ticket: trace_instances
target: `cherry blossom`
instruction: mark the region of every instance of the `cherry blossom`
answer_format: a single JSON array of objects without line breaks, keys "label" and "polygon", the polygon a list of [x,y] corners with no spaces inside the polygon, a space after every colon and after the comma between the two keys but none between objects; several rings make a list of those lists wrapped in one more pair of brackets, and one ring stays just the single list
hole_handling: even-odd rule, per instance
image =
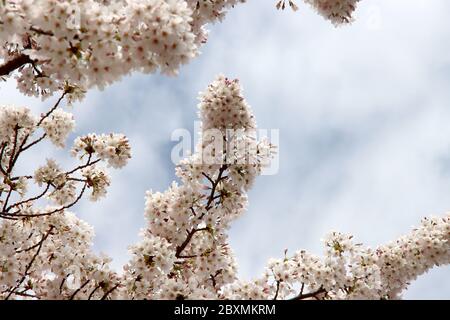
[{"label": "cherry blossom", "polygon": [[[222,21],[228,10],[246,0],[138,0],[105,1],[93,0],[5,0],[0,3],[0,62],[0,77],[15,74],[19,90],[27,95],[49,97],[69,84],[78,90],[71,95],[81,98],[86,90],[93,87],[103,88],[132,72],[154,73],[159,72],[170,75],[176,75],[180,67],[199,55],[201,46],[208,40],[207,24]],[[304,0],[322,15],[336,25],[350,22],[358,0]],[[299,9],[293,0],[287,2],[293,10]],[[285,9],[285,0],[280,0],[276,7]]]},{"label": "cherry blossom", "polygon": [[[0,0],[0,76],[14,76],[23,94],[46,98],[60,92],[57,102],[38,117],[26,106],[0,105],[0,299],[101,299],[390,299],[398,299],[411,282],[432,268],[450,263],[450,216],[424,218],[419,226],[396,240],[372,249],[357,242],[353,236],[334,231],[323,237],[324,251],[320,256],[300,249],[292,254],[286,250],[282,259],[270,259],[262,275],[252,281],[243,281],[236,276],[238,267],[227,234],[232,222],[244,214],[248,205],[248,192],[278,150],[269,140],[256,135],[257,124],[250,105],[245,100],[240,82],[220,75],[199,95],[198,114],[201,123],[200,140],[193,154],[178,163],[175,172],[178,179],[163,192],[148,191],[145,196],[145,227],[141,230],[139,242],[129,247],[131,258],[120,271],[110,269],[111,258],[92,251],[93,228],[70,211],[88,194],[91,201],[97,201],[106,196],[112,181],[108,170],[124,168],[132,156],[130,142],[125,135],[118,133],[99,134],[91,133],[76,138],[70,150],[74,166],[62,165],[52,158],[36,157],[35,172],[20,172],[17,163],[27,151],[48,140],[55,147],[65,149],[67,137],[75,128],[74,116],[62,106],[82,99],[89,88],[102,88],[132,72],[176,74],[180,67],[198,55],[200,47],[207,39],[206,25],[223,19],[229,9],[246,1],[240,0],[121,0],[117,1],[97,0]],[[358,0],[303,0],[336,26],[351,22]],[[294,10],[299,9],[294,1],[288,0],[287,5]],[[277,7],[284,10],[287,1],[277,1]]]}]

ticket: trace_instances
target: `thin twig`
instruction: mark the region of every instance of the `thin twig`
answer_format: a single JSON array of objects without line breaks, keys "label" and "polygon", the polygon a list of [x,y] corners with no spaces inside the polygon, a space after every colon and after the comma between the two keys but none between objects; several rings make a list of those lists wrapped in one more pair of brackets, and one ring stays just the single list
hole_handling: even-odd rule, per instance
[{"label": "thin twig", "polygon": [[57,101],[55,105],[41,118],[37,124],[37,127],[39,127],[47,117],[49,117],[57,108],[61,102],[64,98],[67,93],[65,90],[63,93]]},{"label": "thin twig", "polygon": [[13,208],[21,205],[28,202],[37,200],[44,196],[48,191],[50,187],[50,186],[49,182],[46,187],[42,193],[34,197],[21,201],[7,207],[4,211],[8,212],[9,210]]},{"label": "thin twig", "polygon": [[[204,227],[206,228],[193,229],[189,232],[188,233],[187,237],[183,243],[179,246],[177,247],[176,252],[176,257],[178,258],[182,258],[181,253],[187,246],[196,232],[205,231],[210,229],[208,228]],[[187,256],[183,256],[184,258],[189,257]]]},{"label": "thin twig", "polygon": [[316,291],[304,294],[300,293],[300,294],[289,300],[302,300],[310,298],[314,298],[318,299],[317,295],[318,296],[319,295],[328,292],[323,288],[321,288],[317,290]]},{"label": "thin twig", "polygon": [[22,214],[18,213],[21,211],[17,211],[13,213],[8,214],[14,217],[39,217],[51,215],[69,208],[76,204],[81,198],[83,195],[87,186],[87,183],[85,183],[78,197],[71,203],[49,212],[34,214]]},{"label": "thin twig", "polygon": [[94,294],[101,286],[100,284],[96,286],[91,292],[88,297],[88,300],[92,300],[91,299]]},{"label": "thin twig", "polygon": [[118,284],[117,284],[105,293],[100,300],[105,300],[109,294],[113,292],[120,284],[119,282]]},{"label": "thin twig", "polygon": [[22,152],[26,150],[35,145],[44,139],[47,135],[45,132],[41,137],[36,140],[25,146],[20,148],[21,153]]},{"label": "thin twig", "polygon": [[80,286],[77,290],[75,290],[69,299],[69,300],[73,300],[78,292],[82,290],[90,281],[91,280],[88,280]]},{"label": "thin twig", "polygon": [[38,249],[26,267],[24,274],[17,284],[14,288],[10,290],[10,293],[6,296],[5,300],[8,300],[13,293],[17,290],[26,278],[33,264],[40,252],[42,248],[43,244],[50,234],[54,227],[55,226],[51,226],[50,228],[45,235],[44,234],[39,244]]}]

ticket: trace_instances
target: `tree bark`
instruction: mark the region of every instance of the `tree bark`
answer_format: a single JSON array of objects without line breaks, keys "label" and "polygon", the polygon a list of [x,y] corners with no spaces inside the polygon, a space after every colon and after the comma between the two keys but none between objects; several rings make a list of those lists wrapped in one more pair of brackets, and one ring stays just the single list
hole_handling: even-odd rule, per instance
[{"label": "tree bark", "polygon": [[31,63],[32,61],[29,56],[28,56],[24,54],[20,54],[13,59],[8,61],[2,65],[0,65],[0,76],[6,76],[8,75],[15,70],[28,63]]}]

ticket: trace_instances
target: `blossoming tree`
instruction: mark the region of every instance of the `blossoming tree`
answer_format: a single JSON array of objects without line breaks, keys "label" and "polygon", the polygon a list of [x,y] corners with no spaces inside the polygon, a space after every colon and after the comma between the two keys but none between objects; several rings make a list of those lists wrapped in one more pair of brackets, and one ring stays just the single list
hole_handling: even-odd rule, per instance
[{"label": "blossoming tree", "polygon": [[[61,1],[39,0],[1,0],[0,8],[0,77],[16,77],[19,90],[25,94],[46,98],[58,94],[57,102],[44,114],[36,115],[28,108],[2,104],[0,113],[0,299],[342,299],[397,299],[410,282],[431,268],[450,263],[450,216],[426,218],[410,234],[374,249],[355,243],[350,235],[333,232],[324,239],[325,253],[322,257],[303,251],[269,261],[264,275],[248,283],[237,278],[237,267],[227,237],[227,230],[231,222],[246,211],[248,190],[267,165],[276,149],[268,140],[256,140],[256,122],[238,81],[218,76],[200,96],[199,113],[202,137],[193,155],[181,161],[175,170],[180,182],[174,183],[163,193],[147,192],[145,215],[148,221],[141,234],[141,241],[130,247],[132,257],[120,273],[109,268],[110,258],[95,255],[91,250],[93,229],[69,210],[88,194],[92,202],[104,197],[111,182],[107,171],[124,167],[131,156],[131,148],[126,136],[119,134],[89,134],[75,139],[71,152],[80,164],[66,169],[53,160],[35,159],[39,164],[34,172],[18,172],[17,163],[28,150],[47,139],[57,148],[64,148],[67,136],[74,128],[73,115],[64,110],[63,104],[82,99],[86,90],[95,87],[101,88],[134,71],[176,74],[179,67],[198,55],[200,46],[207,40],[206,24],[223,18],[227,10],[244,1],[232,0],[125,0],[119,1],[83,0]],[[358,0],[304,0],[335,25],[350,22]],[[281,0],[276,4],[278,8],[298,9],[294,2]]]}]

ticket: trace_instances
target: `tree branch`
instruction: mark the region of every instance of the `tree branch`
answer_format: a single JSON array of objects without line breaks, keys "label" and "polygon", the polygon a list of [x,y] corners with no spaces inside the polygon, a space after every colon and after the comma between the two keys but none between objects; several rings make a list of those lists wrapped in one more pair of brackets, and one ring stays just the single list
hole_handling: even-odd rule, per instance
[{"label": "tree branch", "polygon": [[69,299],[69,300],[73,300],[78,292],[82,290],[90,281],[91,280],[87,280],[86,282],[82,284],[79,288],[75,290]]},{"label": "tree branch", "polygon": [[26,150],[43,140],[47,135],[45,132],[41,137],[36,140],[25,146],[21,147],[20,151],[22,152]]},{"label": "tree branch", "polygon": [[36,252],[26,267],[24,274],[17,284],[14,288],[10,290],[10,293],[6,296],[5,300],[8,300],[13,293],[17,290],[26,278],[33,264],[40,252],[44,243],[50,234],[54,227],[55,226],[51,226],[49,230],[47,232],[42,238],[39,243],[38,248]]},{"label": "tree branch", "polygon": [[21,54],[10,60],[8,61],[2,65],[0,65],[0,76],[6,76],[8,75],[15,70],[29,63],[33,62],[28,55],[22,54]]},{"label": "tree branch", "polygon": [[11,209],[15,207],[20,206],[20,205],[28,202],[37,200],[44,196],[46,194],[50,187],[50,184],[48,183],[44,191],[40,194],[34,197],[21,201],[7,207],[4,211],[8,212]]},{"label": "tree branch", "polygon": [[120,284],[121,283],[117,283],[117,284],[105,293],[100,300],[105,300],[109,294],[111,294]]},{"label": "tree branch", "polygon": [[13,213],[2,212],[3,214],[7,214],[12,217],[29,217],[27,218],[34,217],[39,217],[51,215],[60,212],[73,206],[81,199],[84,193],[87,186],[86,182],[83,186],[81,191],[78,197],[71,203],[54,210],[48,212],[35,214],[19,214],[20,210]]},{"label": "tree branch", "polygon": [[68,172],[66,172],[66,175],[69,175],[75,173],[75,172],[88,167],[96,164],[102,160],[100,159],[98,159],[92,162],[90,162],[91,158],[91,154],[89,154],[89,157],[87,163],[83,165],[81,165],[72,170]]},{"label": "tree branch", "polygon": [[193,229],[189,232],[188,233],[187,237],[183,243],[179,246],[177,247],[176,252],[176,257],[179,258],[186,258],[190,256],[181,256],[182,251],[186,248],[191,240],[195,233],[202,231],[206,231],[210,229],[208,228],[204,227],[206,228]]},{"label": "tree branch", "polygon": [[[318,297],[317,296],[324,293],[326,294],[328,292],[323,288],[322,287],[317,290],[316,291],[304,294],[302,292],[298,295],[291,299],[289,300],[302,300],[310,298],[314,298],[318,299]],[[300,291],[303,291],[303,287],[302,290]]]}]

